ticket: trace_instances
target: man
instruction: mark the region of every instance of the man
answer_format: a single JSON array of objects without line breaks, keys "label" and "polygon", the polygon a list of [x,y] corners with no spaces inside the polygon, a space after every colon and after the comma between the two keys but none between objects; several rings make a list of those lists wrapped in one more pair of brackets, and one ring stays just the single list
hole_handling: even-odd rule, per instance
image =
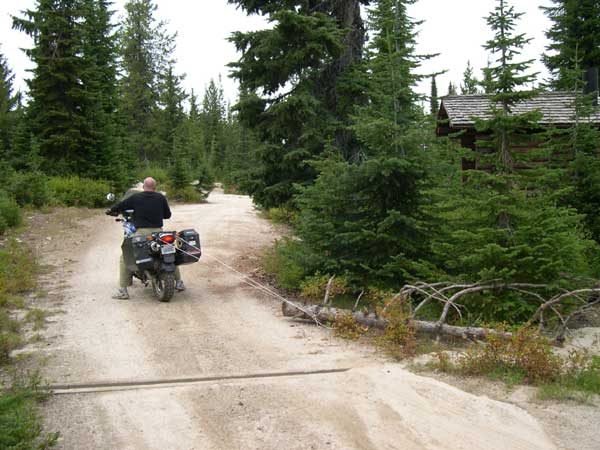
[{"label": "man", "polygon": [[[135,236],[144,236],[155,232],[162,231],[163,223],[163,219],[169,219],[172,215],[166,198],[161,194],[156,191],[156,182],[153,178],[149,177],[143,181],[143,191],[132,195],[112,207],[106,214],[120,213],[126,210],[133,210],[133,222],[136,228]],[[126,267],[124,262],[123,255],[120,256],[120,271],[119,288],[113,296],[116,299],[129,299],[129,294],[127,289],[132,283],[132,275]],[[174,276],[176,281],[175,290],[180,291],[186,290],[180,274],[179,268],[176,268]]]}]

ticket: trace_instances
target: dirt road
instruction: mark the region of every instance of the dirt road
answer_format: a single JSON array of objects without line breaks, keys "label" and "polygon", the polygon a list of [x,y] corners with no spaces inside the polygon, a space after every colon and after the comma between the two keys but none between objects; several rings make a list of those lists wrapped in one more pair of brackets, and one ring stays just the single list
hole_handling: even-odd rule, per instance
[{"label": "dirt road", "polygon": [[[182,270],[188,289],[167,305],[154,301],[149,288],[134,287],[130,301],[111,300],[110,295],[116,284],[121,227],[102,215],[82,222],[80,239],[64,240],[65,251],[77,260],[65,269],[68,279],[64,288],[63,310],[47,330],[48,339],[46,376],[55,384],[133,383],[133,386],[84,389],[54,396],[47,406],[47,427],[62,432],[61,448],[72,450],[94,449],[213,450],[246,449],[470,449],[555,449],[537,422],[524,411],[515,406],[476,396],[429,378],[417,376],[363,348],[331,337],[328,331],[291,322],[279,315],[279,305],[244,283],[207,256],[212,255],[230,264],[256,254],[276,237],[276,232],[254,212],[249,198],[212,193],[207,205],[177,206],[167,228],[195,228],[201,233],[206,259]],[[162,381],[169,384],[148,385],[149,381]],[[299,371],[328,373],[292,374]],[[240,378],[221,379],[232,374]]]}]

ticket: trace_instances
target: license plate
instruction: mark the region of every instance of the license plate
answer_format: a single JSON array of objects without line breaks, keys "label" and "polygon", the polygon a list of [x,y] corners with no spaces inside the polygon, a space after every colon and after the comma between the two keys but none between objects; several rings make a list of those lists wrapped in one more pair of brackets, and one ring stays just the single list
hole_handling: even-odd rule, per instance
[{"label": "license plate", "polygon": [[172,245],[168,244],[170,245],[165,245],[161,246],[161,253],[164,255],[172,254],[176,252],[174,245]]}]

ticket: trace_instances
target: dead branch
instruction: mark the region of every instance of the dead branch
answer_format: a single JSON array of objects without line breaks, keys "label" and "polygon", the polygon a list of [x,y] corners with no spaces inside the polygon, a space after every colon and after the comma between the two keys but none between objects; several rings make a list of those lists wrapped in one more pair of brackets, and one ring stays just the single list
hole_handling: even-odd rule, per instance
[{"label": "dead branch", "polygon": [[577,297],[581,294],[585,294],[600,293],[600,288],[595,288],[591,289],[581,289],[573,291],[568,292],[564,292],[556,295],[549,300],[545,302],[538,308],[534,314],[530,319],[524,326],[529,326],[539,319],[541,313],[545,310],[551,308],[556,305],[560,303],[565,299],[573,297]]},{"label": "dead branch", "polygon": [[360,294],[359,294],[355,303],[352,311],[356,311],[356,310],[358,307],[360,301],[365,292],[364,290],[361,290]]},{"label": "dead branch", "polygon": [[327,283],[326,290],[323,302],[324,305],[326,305],[330,303],[329,299],[332,286],[333,282],[335,278],[335,275],[334,275],[332,276],[331,276]]}]

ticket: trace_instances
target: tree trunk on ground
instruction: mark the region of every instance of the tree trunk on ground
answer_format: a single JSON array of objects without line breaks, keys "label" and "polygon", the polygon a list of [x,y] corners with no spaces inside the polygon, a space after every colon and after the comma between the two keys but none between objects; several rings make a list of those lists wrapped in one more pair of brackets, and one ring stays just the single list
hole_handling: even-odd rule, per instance
[{"label": "tree trunk on ground", "polygon": [[[296,305],[292,303],[283,302],[282,307],[283,316],[291,317],[303,320],[316,320],[323,322],[334,321],[337,316],[342,315],[352,315],[356,321],[362,325],[383,330],[387,327],[387,320],[378,316],[374,313],[368,314],[361,312],[356,312],[323,306],[315,305]],[[510,338],[513,334],[505,332],[500,332],[490,329],[474,327],[462,327],[417,320],[411,320],[410,322],[418,332],[423,332],[432,334],[445,335],[464,338],[473,338],[482,339],[491,334],[499,335],[505,338]]]}]

